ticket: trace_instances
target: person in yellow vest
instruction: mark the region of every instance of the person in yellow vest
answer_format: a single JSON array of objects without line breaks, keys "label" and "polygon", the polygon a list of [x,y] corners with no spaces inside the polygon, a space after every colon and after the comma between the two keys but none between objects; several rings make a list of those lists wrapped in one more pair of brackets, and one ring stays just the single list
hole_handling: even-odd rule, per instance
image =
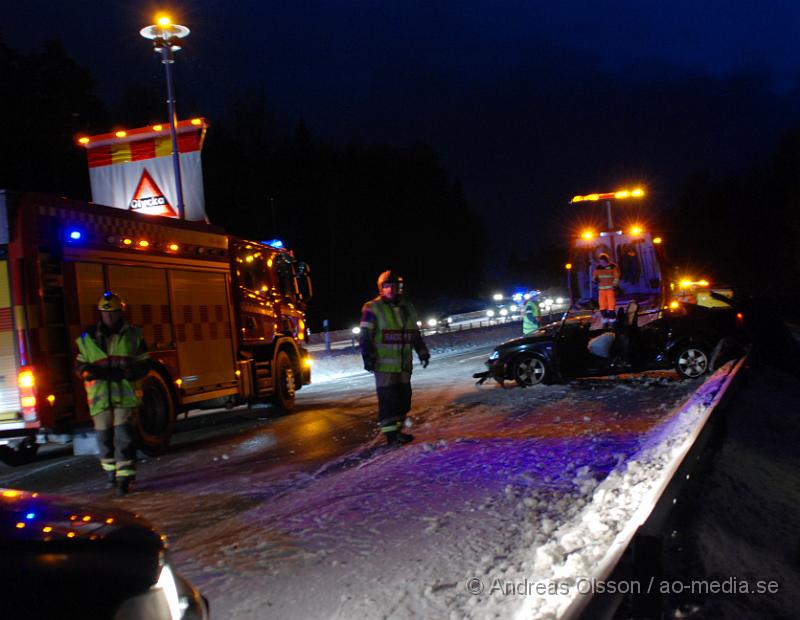
[{"label": "person in yellow vest", "polygon": [[125,303],[120,296],[107,291],[98,302],[101,320],[98,324],[87,329],[76,341],[78,352],[76,359],[76,368],[79,375],[84,381],[90,410],[100,453],[101,466],[108,476],[109,485],[116,486],[118,495],[127,495],[136,472],[136,447],[134,439],[133,416],[136,408],[141,405],[141,392],[137,382],[147,375],[149,367],[149,358],[140,328],[126,322],[124,316]]},{"label": "person in yellow vest", "polygon": [[610,261],[608,254],[603,253],[598,256],[598,263],[595,267],[593,273],[593,279],[598,288],[598,302],[600,311],[603,318],[603,326],[606,327],[613,323],[616,316],[616,290],[619,284],[620,272],[616,264]]},{"label": "person in yellow vest", "polygon": [[537,331],[539,329],[540,309],[535,294],[531,294],[527,300],[523,308],[523,324],[522,322],[523,335],[527,335]]},{"label": "person in yellow vest", "polygon": [[413,436],[403,432],[406,416],[411,407],[412,348],[416,352],[424,369],[428,366],[430,355],[419,330],[417,313],[413,305],[403,297],[403,278],[393,271],[384,271],[378,278],[378,296],[363,305],[360,326],[360,346],[364,367],[367,371],[374,372],[377,392],[379,426],[389,445],[400,445],[413,441]]}]

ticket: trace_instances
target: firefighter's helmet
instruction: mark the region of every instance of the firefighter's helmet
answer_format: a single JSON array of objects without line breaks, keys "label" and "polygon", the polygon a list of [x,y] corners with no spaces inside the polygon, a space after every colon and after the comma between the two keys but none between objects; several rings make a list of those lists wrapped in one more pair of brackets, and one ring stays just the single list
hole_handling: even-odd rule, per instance
[{"label": "firefighter's helmet", "polygon": [[605,260],[606,262],[610,262],[610,258],[608,254],[606,253],[602,253],[598,255],[598,260]]},{"label": "firefighter's helmet", "polygon": [[381,291],[384,285],[389,284],[396,284],[401,291],[403,286],[404,281],[403,277],[396,272],[391,270],[387,270],[380,274],[377,281],[378,290]]},{"label": "firefighter's helmet", "polygon": [[100,311],[110,312],[119,311],[124,311],[126,305],[124,300],[118,295],[107,290],[99,300],[97,306]]}]

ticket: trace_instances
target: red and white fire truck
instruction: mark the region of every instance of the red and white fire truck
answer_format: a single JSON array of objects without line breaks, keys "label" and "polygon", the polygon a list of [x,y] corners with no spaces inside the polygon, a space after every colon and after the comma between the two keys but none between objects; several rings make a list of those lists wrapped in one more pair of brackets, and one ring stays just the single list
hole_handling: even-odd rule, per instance
[{"label": "red and white fire truck", "polygon": [[74,372],[75,340],[85,327],[97,321],[96,301],[108,289],[125,298],[127,320],[142,327],[152,360],[152,368],[142,383],[143,405],[135,421],[143,450],[157,452],[168,445],[177,414],[199,406],[244,404],[268,400],[281,410],[292,410],[296,391],[310,382],[310,360],[304,347],[307,332],[303,313],[312,290],[308,267],[283,248],[230,236],[218,227],[48,196],[0,191],[0,459],[19,462],[34,455],[38,443],[91,424],[83,385]]}]

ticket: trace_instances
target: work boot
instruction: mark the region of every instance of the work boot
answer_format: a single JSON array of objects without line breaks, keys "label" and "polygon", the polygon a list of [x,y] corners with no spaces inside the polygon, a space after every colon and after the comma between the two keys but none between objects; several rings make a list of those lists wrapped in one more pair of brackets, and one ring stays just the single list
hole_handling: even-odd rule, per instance
[{"label": "work boot", "polygon": [[129,494],[131,490],[131,482],[130,478],[126,477],[124,478],[120,478],[117,482],[116,489],[117,495],[121,497]]},{"label": "work boot", "polygon": [[406,444],[414,440],[414,436],[410,434],[404,433],[401,431],[397,431],[397,442],[402,445],[402,444]]},{"label": "work boot", "polygon": [[398,432],[396,431],[384,432],[385,438],[386,436],[387,445],[392,446],[397,446],[402,444],[398,438]]},{"label": "work boot", "polygon": [[107,480],[107,487],[112,488],[116,487],[116,476],[115,472],[106,472]]}]

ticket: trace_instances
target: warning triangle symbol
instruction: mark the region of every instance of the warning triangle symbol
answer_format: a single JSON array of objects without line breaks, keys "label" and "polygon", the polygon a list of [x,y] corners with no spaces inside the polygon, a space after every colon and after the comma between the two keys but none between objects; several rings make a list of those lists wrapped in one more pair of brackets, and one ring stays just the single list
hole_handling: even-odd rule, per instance
[{"label": "warning triangle symbol", "polygon": [[148,171],[144,169],[142,175],[129,204],[129,209],[136,212],[177,218],[178,214],[173,208]]}]

